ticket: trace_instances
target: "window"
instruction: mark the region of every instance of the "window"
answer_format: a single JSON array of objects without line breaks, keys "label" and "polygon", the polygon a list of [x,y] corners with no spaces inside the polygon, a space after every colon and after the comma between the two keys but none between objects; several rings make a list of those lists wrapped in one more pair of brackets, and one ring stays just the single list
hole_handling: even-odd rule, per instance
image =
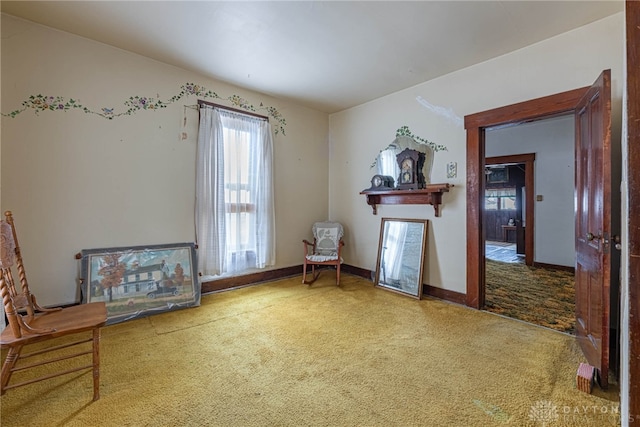
[{"label": "window", "polygon": [[255,268],[262,268],[275,263],[275,238],[272,167],[272,142],[269,122],[263,119],[222,109],[200,106],[200,126],[198,138],[196,197],[196,228],[199,250],[199,271],[208,276],[231,275]]},{"label": "window", "polygon": [[516,210],[516,188],[501,188],[499,189],[485,189],[485,210]]},{"label": "window", "polygon": [[224,188],[225,200],[225,210],[227,229],[227,245],[235,257],[240,252],[256,252],[251,238],[252,232],[252,217],[255,213],[255,207],[252,198],[249,176],[250,165],[249,161],[250,139],[250,132],[238,131],[225,127],[223,131],[223,141],[225,180]]}]

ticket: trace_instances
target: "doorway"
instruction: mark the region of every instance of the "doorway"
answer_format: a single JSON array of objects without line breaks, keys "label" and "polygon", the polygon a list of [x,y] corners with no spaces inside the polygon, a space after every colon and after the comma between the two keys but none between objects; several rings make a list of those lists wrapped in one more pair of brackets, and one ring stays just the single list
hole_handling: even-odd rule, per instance
[{"label": "doorway", "polygon": [[575,107],[589,88],[585,87],[492,110],[471,115],[465,117],[465,127],[467,131],[467,282],[466,305],[480,310],[485,305],[485,255],[484,238],[485,232],[482,218],[484,191],[484,173],[486,152],[485,141],[487,130],[500,128],[568,114],[574,114]]},{"label": "doorway", "polygon": [[576,313],[576,338],[587,360],[596,370],[600,386],[606,390],[610,365],[611,343],[611,309],[612,296],[617,290],[617,284],[612,286],[611,274],[613,258],[610,251],[612,239],[611,192],[611,70],[604,70],[591,86],[490,110],[465,117],[465,126],[467,133],[467,305],[479,309],[485,305],[485,264],[483,239],[484,231],[482,221],[484,182],[480,175],[485,165],[485,131],[567,114],[574,114],[576,126],[575,139],[576,146],[575,167],[575,219],[576,267],[575,271]]},{"label": "doorway", "polygon": [[492,158],[487,158],[485,170],[485,194],[483,219],[486,231],[485,240],[485,255],[487,259],[502,263],[524,263],[524,233],[526,221],[523,213],[525,188],[524,184],[525,166],[520,163],[491,163]]},{"label": "doorway", "polygon": [[[536,156],[533,152],[521,154],[493,156],[485,158],[485,195],[483,220],[485,227],[485,241],[490,240],[506,242],[514,241],[516,255],[523,255],[525,265],[532,266],[534,262],[535,213],[534,208],[534,191],[535,173],[534,164]],[[493,195],[486,193],[488,189],[504,190],[495,192],[497,196],[513,197],[514,205],[510,206],[508,201],[500,201],[500,206],[496,206],[498,211],[508,208],[514,212],[503,214],[495,213],[490,220],[488,214],[487,197]],[[498,179],[494,176],[498,174]]]},{"label": "doorway", "polygon": [[[572,114],[485,131],[485,202],[482,220],[485,233],[485,285],[486,293],[485,310],[569,334],[575,334],[575,280],[573,276],[575,260],[574,191],[575,183],[575,119]],[[525,267],[525,245],[527,254]],[[501,248],[496,253],[495,246]]]}]

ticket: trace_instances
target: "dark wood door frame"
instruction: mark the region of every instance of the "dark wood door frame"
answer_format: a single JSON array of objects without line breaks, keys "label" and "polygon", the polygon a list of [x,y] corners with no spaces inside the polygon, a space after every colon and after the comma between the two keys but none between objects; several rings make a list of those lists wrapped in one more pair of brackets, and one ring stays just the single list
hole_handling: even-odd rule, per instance
[{"label": "dark wood door frame", "polygon": [[534,234],[535,226],[534,203],[534,169],[535,153],[528,153],[526,154],[499,156],[486,158],[485,165],[504,164],[525,164],[525,216],[527,225],[525,228],[525,264],[532,267],[534,263]]},{"label": "dark wood door frame", "polygon": [[487,129],[515,125],[558,116],[565,114],[574,114],[575,106],[590,87],[585,87],[565,92],[465,116],[465,127],[467,134],[467,242],[467,272],[466,305],[480,310],[485,304],[485,260],[484,231],[482,218],[484,206],[485,133]]}]

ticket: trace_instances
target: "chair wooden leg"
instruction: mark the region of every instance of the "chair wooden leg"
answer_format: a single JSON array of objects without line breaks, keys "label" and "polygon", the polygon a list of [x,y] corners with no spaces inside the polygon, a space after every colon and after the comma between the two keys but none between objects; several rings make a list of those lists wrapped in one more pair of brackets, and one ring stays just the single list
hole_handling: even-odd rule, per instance
[{"label": "chair wooden leg", "polygon": [[320,273],[321,272],[316,273],[316,266],[315,264],[311,264],[312,270],[311,274],[312,278],[309,280],[306,279],[307,271],[307,266],[305,263],[303,274],[303,283],[309,285],[315,282],[318,277]]},{"label": "chair wooden leg", "polygon": [[19,357],[20,353],[22,349],[22,346],[15,346],[9,348],[6,358],[3,364],[0,376],[0,394],[4,394],[6,392],[6,388],[12,375],[12,371]]},{"label": "chair wooden leg", "polygon": [[303,265],[303,277],[302,282],[303,284],[307,284],[306,278],[307,272],[307,267],[306,258],[305,261]]},{"label": "chair wooden leg", "polygon": [[100,337],[100,328],[93,329],[93,371],[93,401],[99,400],[100,396],[99,388],[100,380],[100,359],[99,355]]},{"label": "chair wooden leg", "polygon": [[336,277],[336,283],[339,287],[340,283],[340,275],[341,265],[339,264],[337,264]]}]

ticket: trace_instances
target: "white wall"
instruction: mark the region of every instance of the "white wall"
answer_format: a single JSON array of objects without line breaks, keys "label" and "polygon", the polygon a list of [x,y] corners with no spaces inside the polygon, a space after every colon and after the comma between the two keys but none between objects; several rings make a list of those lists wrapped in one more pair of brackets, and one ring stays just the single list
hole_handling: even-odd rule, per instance
[{"label": "white wall", "polygon": [[[197,137],[197,111],[183,107],[196,104],[196,97],[190,96],[164,109],[140,112],[111,120],[79,111],[35,113],[27,110],[14,118],[2,117],[1,209],[13,210],[30,284],[42,305],[62,304],[78,301],[76,253],[83,249],[194,241],[195,152]],[[199,84],[223,97],[239,95],[254,105],[274,106],[286,119],[286,136],[277,135],[274,140],[275,164],[277,248],[277,268],[301,264],[301,239],[310,237],[310,228],[313,221],[326,219],[328,212],[328,115],[264,95],[239,88],[109,46],[2,14],[2,114],[15,110],[31,95],[61,96],[77,99],[91,108],[114,107],[118,113],[125,110],[124,103],[131,96],[148,96],[165,100],[180,92],[180,86],[188,82]],[[184,114],[187,118],[188,139],[180,140]],[[230,106],[230,101],[212,100]]]},{"label": "white wall", "polygon": [[573,267],[575,263],[574,176],[574,130],[575,124],[573,115],[569,115],[495,130],[490,130],[485,133],[485,157],[531,153],[536,153],[534,168],[534,189],[525,189],[543,197],[543,200],[534,202],[535,227],[534,232],[534,262]]},{"label": "white wall", "polygon": [[[459,117],[592,84],[604,68],[612,69],[612,93],[614,122],[619,124],[622,93],[623,14],[619,13],[591,24],[517,51],[441,77],[330,116],[330,216],[345,223],[347,243],[344,254],[347,263],[374,271],[381,217],[427,218],[431,220],[425,280],[430,285],[462,293],[466,293],[466,131],[455,122],[426,108],[415,100],[419,96],[433,105],[452,110]],[[395,130],[405,124],[417,135],[448,147],[448,151],[436,153],[431,183],[448,182],[456,185],[443,199],[442,217],[436,219],[431,206],[379,206],[377,216],[373,216],[360,191],[367,187],[374,172],[369,167],[379,150],[385,147],[394,139]],[[458,178],[447,179],[445,168],[448,162],[458,162]]]},{"label": "white wall", "polygon": [[[12,111],[31,94],[60,95],[80,99],[85,105],[120,107],[130,95],[171,97],[185,81],[199,83],[225,96],[239,94],[257,106],[260,102],[276,107],[287,119],[287,136],[276,136],[277,267],[300,264],[299,239],[308,236],[311,222],[328,217],[343,222],[346,229],[345,262],[374,271],[381,217],[431,218],[425,283],[464,294],[466,286],[466,214],[465,173],[466,143],[464,127],[416,102],[418,96],[435,105],[451,109],[458,117],[591,84],[603,69],[612,68],[613,109],[619,120],[622,91],[622,13],[528,47],[330,116],[263,95],[232,86],[99,43],[2,15],[2,112]],[[194,97],[159,111],[143,111],[111,121],[78,112],[25,112],[14,118],[2,118],[1,208],[14,210],[31,281],[44,304],[66,303],[77,300],[75,252],[87,248],[193,241],[193,210],[195,133],[191,128],[188,140],[179,141],[185,104],[195,104]],[[456,185],[444,198],[442,217],[435,218],[432,206],[380,206],[376,217],[359,192],[366,187],[375,171],[369,168],[377,153],[394,139],[396,129],[404,125],[422,137],[447,146],[449,151],[436,153],[431,183],[448,182]],[[458,178],[446,179],[445,166],[449,162],[458,162]],[[197,122],[192,110],[186,114],[191,127]]]}]

